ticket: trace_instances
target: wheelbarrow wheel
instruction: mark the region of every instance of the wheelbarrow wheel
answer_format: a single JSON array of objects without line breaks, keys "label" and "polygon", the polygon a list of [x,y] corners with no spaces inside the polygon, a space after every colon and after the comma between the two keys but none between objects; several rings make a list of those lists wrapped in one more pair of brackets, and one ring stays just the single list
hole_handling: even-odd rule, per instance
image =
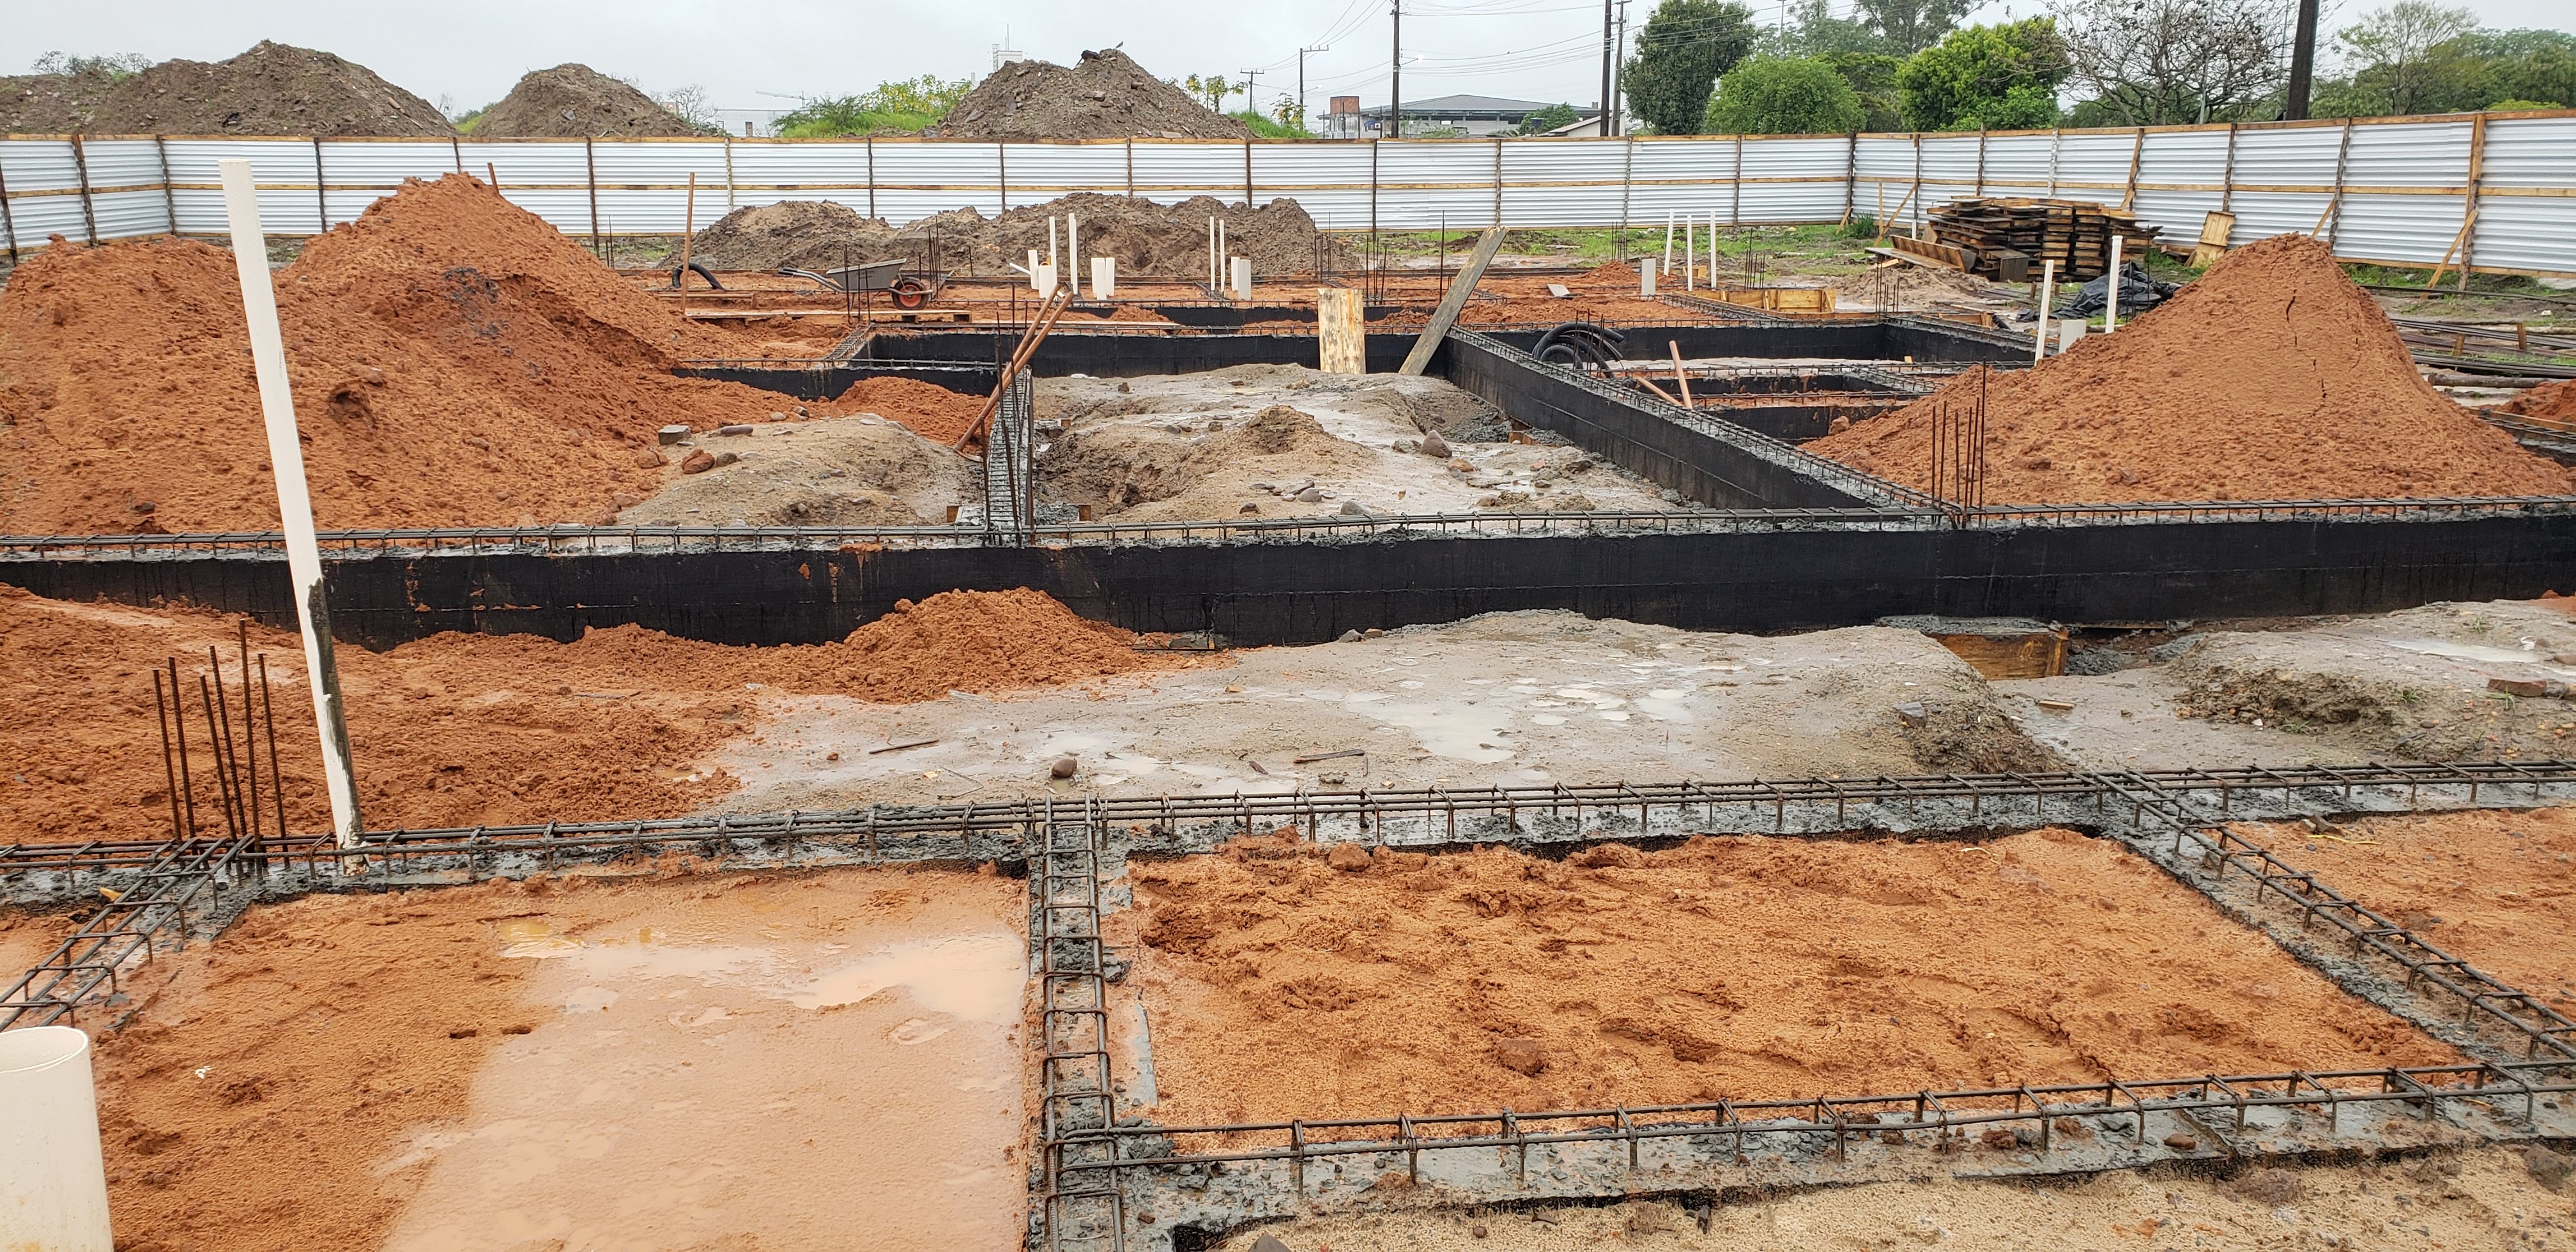
[{"label": "wheelbarrow wheel", "polygon": [[920,279],[899,279],[891,288],[892,299],[897,306],[907,309],[918,309],[927,303],[931,294],[931,287]]}]

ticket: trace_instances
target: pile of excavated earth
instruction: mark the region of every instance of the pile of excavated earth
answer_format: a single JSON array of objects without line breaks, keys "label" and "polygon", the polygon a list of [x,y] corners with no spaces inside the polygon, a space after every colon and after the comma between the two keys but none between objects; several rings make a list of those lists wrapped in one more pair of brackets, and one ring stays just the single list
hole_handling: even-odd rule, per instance
[{"label": "pile of excavated earth", "polygon": [[2576,472],[2519,447],[2511,437],[2440,394],[2422,379],[2386,313],[2344,275],[2323,243],[2293,232],[2238,249],[2162,305],[2111,335],[2089,337],[2026,372],[1969,371],[1922,400],[1804,445],[1808,449],[1893,481],[1929,491],[1936,413],[1985,407],[1988,438],[1984,495],[1988,503],[2033,503],[2557,495],[2576,493]]},{"label": "pile of excavated earth", "polygon": [[470,133],[476,137],[520,137],[545,138],[695,136],[713,133],[662,106],[631,84],[574,62],[525,74],[505,97],[471,120]]},{"label": "pile of excavated earth", "polygon": [[[834,202],[786,201],[734,210],[693,237],[691,258],[720,270],[827,269],[899,257],[919,268],[987,275],[1004,274],[1008,265],[1023,265],[1030,248],[1047,254],[1051,219],[1076,218],[1081,257],[1114,257],[1122,280],[1148,275],[1205,281],[1210,217],[1223,220],[1228,254],[1251,258],[1258,274],[1309,272],[1330,261],[1327,238],[1294,199],[1276,199],[1255,209],[1202,195],[1168,206],[1149,199],[1082,192],[1040,204],[1014,207],[989,220],[972,208],[949,210],[897,228]],[[1057,222],[1059,250],[1070,245]]]},{"label": "pile of excavated earth", "polygon": [[1178,87],[1158,79],[1119,50],[1085,51],[1072,68],[1034,60],[1018,60],[1000,67],[956,103],[928,134],[939,138],[1012,141],[1123,138],[1206,139],[1248,139],[1251,131],[1241,122],[1203,106]]},{"label": "pile of excavated earth", "polygon": [[[595,631],[569,645],[531,636],[438,635],[379,654],[343,646],[337,657],[357,759],[360,800],[372,826],[493,825],[580,813],[608,818],[677,815],[728,793],[742,781],[701,763],[758,723],[753,695],[828,694],[880,705],[939,700],[954,690],[987,694],[1061,687],[1192,665],[1189,654],[1138,650],[1136,635],[1078,617],[1041,593],[948,591],[864,625],[840,642],[806,646],[736,647],[684,640],[630,626]],[[155,746],[151,668],[176,655],[186,676],[202,671],[208,644],[220,646],[228,685],[239,681],[234,618],[191,610],[146,610],[50,601],[0,585],[0,670],[19,712],[0,734],[17,766],[0,777],[0,801],[18,818],[7,841],[164,837],[170,804]],[[269,658],[291,826],[305,830],[325,821],[314,737],[286,732],[312,724],[300,650],[293,635],[253,626],[249,646]]]},{"label": "pile of excavated earth", "polygon": [[131,74],[98,67],[63,73],[0,77],[0,134],[217,135],[351,137],[449,136],[454,129],[436,107],[356,64],[328,53],[263,41],[241,55],[216,63],[172,59]]},{"label": "pile of excavated earth", "polygon": [[[324,528],[506,525],[607,520],[677,480],[688,463],[663,451],[655,432],[674,423],[701,429],[867,410],[953,437],[963,399],[936,388],[884,395],[881,383],[850,400],[795,407],[776,393],[671,373],[683,359],[738,355],[738,334],[690,322],[622,278],[552,227],[465,175],[409,185],[308,245],[276,281],[317,519]],[[193,241],[157,239],[49,249],[19,267],[0,296],[0,444],[13,468],[0,489],[0,533],[273,530],[277,506],[265,458],[235,265],[228,251]]]}]

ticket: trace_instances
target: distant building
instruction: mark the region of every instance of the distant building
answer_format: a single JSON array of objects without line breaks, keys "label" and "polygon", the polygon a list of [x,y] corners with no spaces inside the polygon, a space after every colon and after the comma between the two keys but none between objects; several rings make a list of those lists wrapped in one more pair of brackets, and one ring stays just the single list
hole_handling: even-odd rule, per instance
[{"label": "distant building", "polygon": [[[1408,136],[1452,128],[1474,137],[1492,136],[1517,129],[1531,113],[1554,106],[1551,102],[1517,100],[1473,95],[1454,95],[1424,100],[1405,100],[1402,105],[1402,133]],[[1384,106],[1361,110],[1362,124],[1367,133],[1381,133],[1390,111]],[[1581,115],[1588,118],[1597,115],[1598,107],[1586,107]]]},{"label": "distant building", "polygon": [[1007,47],[1001,43],[991,44],[991,71],[997,71],[1005,65],[1027,59],[1025,53],[1019,50]]},{"label": "distant building", "polygon": [[1354,95],[1338,95],[1330,98],[1329,108],[1323,119],[1322,136],[1331,139],[1357,139],[1365,137],[1359,98]]},{"label": "distant building", "polygon": [[752,109],[720,108],[715,110],[716,123],[727,135],[747,138],[774,137],[776,120],[791,110],[780,109]]}]

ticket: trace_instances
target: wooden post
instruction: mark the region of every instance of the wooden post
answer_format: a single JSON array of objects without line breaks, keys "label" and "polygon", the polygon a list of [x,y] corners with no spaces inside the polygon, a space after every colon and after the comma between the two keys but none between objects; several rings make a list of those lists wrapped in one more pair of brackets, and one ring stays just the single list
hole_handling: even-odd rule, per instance
[{"label": "wooden post", "polygon": [[2132,210],[2138,187],[2146,128],[2142,126],[2136,128],[2132,158],[2128,174],[2126,190],[2120,208],[2124,213]]},{"label": "wooden post", "polygon": [[179,234],[176,217],[174,180],[164,137],[156,134],[154,140],[161,170],[161,179],[165,197],[165,213],[169,226],[168,234],[175,235]]},{"label": "wooden post", "polygon": [[321,139],[317,136],[310,139],[313,150],[316,180],[317,218],[321,231],[326,233],[330,229],[327,198],[327,184]]},{"label": "wooden post", "polygon": [[[1914,170],[1913,181],[1905,202],[1916,204],[1917,219],[1915,224],[1914,237],[1918,240],[1923,238],[1922,211],[1918,200],[1922,179],[1922,135],[1918,132],[1912,136],[1914,149]],[[1900,213],[1904,210],[1900,204]]]},{"label": "wooden post", "polygon": [[2347,119],[2342,129],[2333,186],[2324,223],[2326,231],[2325,238],[2330,251],[2335,247],[2340,228],[2340,202],[2344,191],[2349,150],[2354,124],[2351,119]]},{"label": "wooden post", "polygon": [[1125,142],[1125,176],[1127,196],[1132,199],[1135,195],[1135,178],[1134,163],[1135,141],[1130,136]]},{"label": "wooden post", "polygon": [[5,172],[5,166],[0,166],[0,237],[5,237],[8,253],[13,265],[20,261],[20,251],[14,227],[14,217],[8,203]]},{"label": "wooden post", "polygon": [[1451,285],[1426,328],[1409,353],[1399,372],[1411,376],[1420,376],[1440,342],[1444,339],[1482,275],[1504,240],[1505,229],[1496,225],[1484,232],[1472,254]]},{"label": "wooden post", "polygon": [[1974,193],[1977,198],[1982,198],[1984,190],[1983,182],[1985,173],[1987,150],[1987,127],[1981,122],[1978,138],[1977,158]]},{"label": "wooden post", "polygon": [[465,169],[462,163],[461,148],[461,139],[457,136],[451,134],[451,152],[454,165],[454,172],[461,174],[465,173]]},{"label": "wooden post", "polygon": [[1323,373],[1355,375],[1366,374],[1364,316],[1360,293],[1350,288],[1319,288],[1318,297],[1320,354],[1319,368]]},{"label": "wooden post", "polygon": [[2465,291],[2474,259],[2474,223],[2478,214],[2483,167],[2483,153],[2488,115],[2481,111],[2472,117],[2467,183],[2464,195],[2464,223],[2459,256],[2458,290]]},{"label": "wooden post", "polygon": [[1245,204],[1248,212],[1257,207],[1254,196],[1253,151],[1251,138],[1247,137],[1243,142],[1243,155],[1245,187]]},{"label": "wooden post", "polygon": [[2056,197],[2061,162],[2062,142],[2062,128],[2052,127],[2051,134],[2052,138],[2047,196],[2052,199]]},{"label": "wooden post", "polygon": [[1001,211],[1008,212],[1007,183],[1007,143],[996,143],[997,165],[997,186]]},{"label": "wooden post", "polygon": [[92,200],[91,186],[86,166],[85,149],[81,135],[74,134],[70,139],[75,158],[79,194],[87,239],[91,245],[99,243]]},{"label": "wooden post", "polygon": [[1633,138],[1624,138],[1623,143],[1623,172],[1621,188],[1620,223],[1620,258],[1626,259],[1627,236],[1632,227],[1633,158],[1636,144]]},{"label": "wooden post", "polygon": [[1694,407],[1682,357],[1678,348],[1677,340],[1668,340],[1668,347],[1671,353],[1677,386],[1680,392],[1682,406],[1687,409]]},{"label": "wooden post", "polygon": [[[1744,142],[1743,136],[1734,136],[1734,166],[1730,184],[1730,226],[1740,225],[1740,206]],[[1713,235],[1710,240],[1711,275],[1713,285],[1715,280],[1715,263],[1716,247]]]},{"label": "wooden post", "polygon": [[723,146],[727,197],[726,206],[729,214],[737,206],[736,179],[732,151],[732,138],[729,133],[724,137]]},{"label": "wooden post", "polygon": [[2228,125],[2222,179],[2222,197],[2221,212],[2232,213],[2233,168],[2238,130],[2238,123],[2231,121]]},{"label": "wooden post", "polygon": [[1856,210],[1856,173],[1857,131],[1847,136],[1846,204],[1840,225],[1847,226]]},{"label": "wooden post", "polygon": [[594,255],[602,256],[601,236],[594,140],[585,135],[585,155],[590,225]]},{"label": "wooden post", "polygon": [[679,270],[675,277],[675,283],[681,293],[680,310],[683,319],[687,314],[686,279],[690,269],[694,229],[694,201],[697,181],[695,172],[691,171],[688,178],[684,212],[684,228],[681,263]]},{"label": "wooden post", "polygon": [[[865,142],[865,164],[866,168],[868,215],[871,219],[878,218],[877,201],[877,176],[874,164],[874,136],[869,136]],[[931,261],[932,269],[936,270],[936,257]]]}]

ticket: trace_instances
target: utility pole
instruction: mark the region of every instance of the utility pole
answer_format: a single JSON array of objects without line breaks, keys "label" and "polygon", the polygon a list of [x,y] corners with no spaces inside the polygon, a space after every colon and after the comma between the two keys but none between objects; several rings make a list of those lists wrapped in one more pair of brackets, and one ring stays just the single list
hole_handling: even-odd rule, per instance
[{"label": "utility pole", "polygon": [[[1625,26],[1628,13],[1628,0],[1618,0],[1617,13],[1617,33],[1614,45],[1614,64],[1616,70],[1613,82],[1611,97],[1614,102],[1619,100],[1624,89]],[[1608,133],[1624,134],[1624,109],[1614,104],[1610,113],[1612,128]]]},{"label": "utility pole", "polygon": [[1400,74],[1402,57],[1401,46],[1401,0],[1392,0],[1393,28],[1393,59],[1391,65],[1391,99],[1389,113],[1383,136],[1389,138],[1401,138],[1401,99]]},{"label": "utility pole", "polygon": [[2319,0],[2300,0],[2297,14],[2291,63],[2282,116],[2283,120],[2302,120],[2309,117],[2315,39],[2319,16]]},{"label": "utility pole", "polygon": [[1244,75],[1243,88],[1247,98],[1247,111],[1258,113],[1257,100],[1254,94],[1258,76],[1262,71],[1257,69],[1237,71]]},{"label": "utility pole", "polygon": [[1610,119],[1613,97],[1613,67],[1615,55],[1614,32],[1614,14],[1615,0],[1604,0],[1603,46],[1599,103],[1595,133],[1606,138],[1612,133]]},{"label": "utility pole", "polygon": [[1330,50],[1328,45],[1319,47],[1300,47],[1298,54],[1298,93],[1297,126],[1304,130],[1307,113],[1307,96],[1305,66],[1305,59],[1308,54],[1326,52]]}]

